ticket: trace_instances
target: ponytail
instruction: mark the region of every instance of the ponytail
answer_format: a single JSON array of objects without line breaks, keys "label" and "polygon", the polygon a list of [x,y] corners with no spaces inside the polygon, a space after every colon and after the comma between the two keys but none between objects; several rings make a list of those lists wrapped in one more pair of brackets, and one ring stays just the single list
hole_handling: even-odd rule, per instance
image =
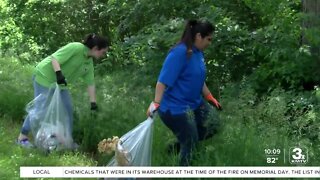
[{"label": "ponytail", "polygon": [[187,55],[189,58],[192,54],[192,47],[195,40],[195,37],[197,33],[200,33],[201,37],[205,37],[209,35],[214,31],[214,27],[210,22],[204,21],[205,22],[194,20],[188,20],[185,26],[185,28],[183,34],[181,38],[180,43],[185,43],[187,47]]},{"label": "ponytail", "polygon": [[86,36],[82,42],[82,43],[90,49],[91,49],[96,46],[97,46],[98,50],[105,48],[106,48],[110,45],[108,39],[95,34],[96,33],[92,33],[87,35]]}]

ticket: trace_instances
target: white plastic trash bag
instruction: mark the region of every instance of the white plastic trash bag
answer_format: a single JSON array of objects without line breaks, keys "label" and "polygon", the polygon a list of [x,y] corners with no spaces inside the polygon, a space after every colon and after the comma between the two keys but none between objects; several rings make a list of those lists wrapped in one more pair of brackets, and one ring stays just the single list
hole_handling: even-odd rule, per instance
[{"label": "white plastic trash bag", "polygon": [[60,88],[57,83],[54,88],[50,88],[49,92],[45,94],[41,94],[35,98],[32,102],[27,105],[27,109],[28,115],[30,119],[31,130],[34,138],[35,144],[39,149],[46,151],[69,149],[73,148],[73,141],[70,127],[69,118],[66,110],[61,98],[61,92]]},{"label": "white plastic trash bag", "polygon": [[151,166],[152,141],[153,131],[153,124],[154,120],[150,117],[148,119],[141,123],[133,129],[121,137],[117,144],[115,152],[115,156],[111,159],[107,166]]}]

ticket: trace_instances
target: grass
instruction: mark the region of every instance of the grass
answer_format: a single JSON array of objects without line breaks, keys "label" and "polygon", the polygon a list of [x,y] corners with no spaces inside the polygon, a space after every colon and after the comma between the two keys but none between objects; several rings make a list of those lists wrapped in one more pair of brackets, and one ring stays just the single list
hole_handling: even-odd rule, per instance
[{"label": "grass", "polygon": [[0,144],[0,158],[1,156],[0,165],[0,177],[3,179],[20,179],[20,166],[96,166],[97,162],[87,155],[87,153],[81,152],[52,153],[48,155],[41,152],[35,149],[25,149],[16,145],[15,140],[17,138],[21,124],[16,122],[11,119],[7,117],[0,117],[0,133],[1,137]]},{"label": "grass", "polygon": [[[97,143],[103,139],[114,136],[121,136],[146,119],[145,111],[153,97],[154,90],[153,83],[154,79],[146,79],[141,72],[132,70],[110,73],[96,79],[99,111],[93,114],[89,109],[88,97],[86,93],[86,87],[79,85],[70,86],[75,111],[74,130],[74,140],[80,144],[80,150],[76,152],[68,152],[52,153],[47,155],[34,149],[30,150],[23,149],[16,145],[15,141],[22,123],[25,105],[31,100],[33,91],[31,83],[32,66],[21,66],[14,60],[8,62],[0,59],[1,72],[0,85],[0,177],[6,179],[19,179],[19,166],[105,166],[112,156],[97,153]],[[320,152],[319,138],[314,131],[319,130],[319,107],[317,103],[313,103],[312,109],[304,114],[300,107],[305,107],[298,102],[288,114],[288,101],[294,99],[298,99],[311,97],[303,94],[292,94],[279,90],[266,97],[258,98],[250,88],[240,90],[231,84],[224,89],[221,103],[225,109],[220,114],[222,125],[218,134],[211,138],[199,143],[194,154],[193,165],[198,166],[291,166],[288,161],[284,161],[284,151],[289,151],[290,147],[298,146],[307,148],[309,152],[309,159],[308,166],[319,166],[320,162],[319,158]],[[177,166],[179,157],[178,153],[167,153],[167,145],[175,141],[175,137],[159,118],[156,118],[154,124],[152,155],[152,166]],[[282,151],[276,163],[270,165],[266,161],[265,149],[278,149]],[[10,68],[21,73],[13,75]]]}]

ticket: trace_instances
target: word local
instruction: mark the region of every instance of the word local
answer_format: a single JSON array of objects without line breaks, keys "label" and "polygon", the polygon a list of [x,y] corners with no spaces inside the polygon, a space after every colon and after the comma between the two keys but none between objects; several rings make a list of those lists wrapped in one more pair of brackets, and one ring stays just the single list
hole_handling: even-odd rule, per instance
[{"label": "word local", "polygon": [[33,170],[33,174],[50,174],[50,171],[48,170],[43,170],[39,169],[41,170]]}]

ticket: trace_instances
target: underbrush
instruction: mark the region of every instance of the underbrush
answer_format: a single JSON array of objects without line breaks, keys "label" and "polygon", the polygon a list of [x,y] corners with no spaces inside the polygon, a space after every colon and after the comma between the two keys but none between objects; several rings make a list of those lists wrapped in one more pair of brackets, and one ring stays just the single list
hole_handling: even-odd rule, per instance
[{"label": "underbrush", "polygon": [[[7,179],[19,179],[19,166],[105,166],[112,156],[97,153],[97,143],[103,139],[114,136],[120,137],[146,119],[146,110],[154,95],[154,89],[156,78],[146,78],[138,70],[113,72],[96,78],[98,112],[91,112],[86,87],[80,84],[69,86],[73,98],[74,110],[74,139],[80,146],[80,150],[76,152],[59,152],[46,155],[34,149],[30,150],[22,149],[15,144],[15,140],[20,130],[25,113],[24,109],[26,104],[32,99],[33,89],[31,84],[32,66],[23,66],[14,60],[6,60],[0,59],[1,68],[0,95],[0,146],[0,174]],[[219,112],[221,123],[219,131],[214,137],[199,143],[194,153],[192,165],[197,166],[291,166],[286,156],[292,147],[300,147],[308,151],[308,161],[307,166],[318,166],[320,162],[319,158],[320,152],[319,138],[320,127],[318,90],[307,92],[284,91],[280,89],[276,89],[263,96],[258,96],[250,87],[250,82],[244,82],[237,84],[228,84],[223,90],[219,100],[223,107],[223,111]],[[168,145],[175,141],[175,137],[157,116],[154,123],[152,154],[152,166],[177,166],[179,157],[177,153],[167,151]],[[265,149],[280,149],[281,152],[278,159],[273,163],[268,164]]]}]

